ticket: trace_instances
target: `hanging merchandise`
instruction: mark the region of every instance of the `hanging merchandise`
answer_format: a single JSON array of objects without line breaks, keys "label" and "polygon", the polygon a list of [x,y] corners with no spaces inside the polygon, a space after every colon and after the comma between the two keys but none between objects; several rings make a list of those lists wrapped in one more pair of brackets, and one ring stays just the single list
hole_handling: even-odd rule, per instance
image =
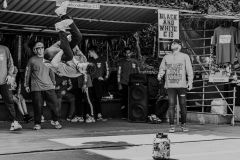
[{"label": "hanging merchandise", "polygon": [[232,26],[223,25],[218,27],[214,30],[213,42],[212,40],[212,45],[216,46],[216,62],[217,64],[222,63],[228,63],[233,64],[234,62],[235,55],[236,53],[235,46],[237,43],[237,30],[236,28]]},{"label": "hanging merchandise", "polygon": [[7,2],[7,0],[4,0],[3,4],[3,8],[6,9],[8,5]]}]

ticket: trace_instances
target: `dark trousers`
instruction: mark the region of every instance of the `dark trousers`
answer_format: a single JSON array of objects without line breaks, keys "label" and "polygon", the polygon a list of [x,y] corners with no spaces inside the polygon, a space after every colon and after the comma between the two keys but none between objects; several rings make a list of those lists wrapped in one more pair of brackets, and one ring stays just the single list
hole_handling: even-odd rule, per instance
[{"label": "dark trousers", "polygon": [[[61,44],[61,49],[62,49],[64,53],[61,59],[63,61],[71,61],[73,58],[73,53],[72,49],[79,43],[82,39],[82,35],[76,26],[74,22],[70,25],[69,24],[70,29],[71,30],[69,30],[72,36],[72,39],[70,43],[67,38],[67,33],[62,31],[59,32],[59,36]],[[70,19],[70,17],[66,15],[65,15],[61,17],[63,20],[66,19]]]},{"label": "dark trousers", "polygon": [[[77,92],[75,94],[76,97],[77,111],[76,115],[82,117],[83,117],[87,114],[92,115],[90,116],[94,116],[94,111],[93,94],[93,87],[89,87],[88,90],[88,92],[83,93],[81,88],[74,89],[76,90],[73,92]],[[84,99],[85,104],[87,104],[87,106],[86,108],[82,101]]]},{"label": "dark trousers", "polygon": [[0,86],[0,93],[5,104],[8,110],[10,119],[13,122],[15,120],[16,116],[15,108],[14,105],[13,96],[11,88],[11,86],[7,84],[3,84],[1,85]]},{"label": "dark trousers", "polygon": [[169,101],[167,100],[158,100],[156,103],[156,111],[155,115],[160,118],[160,117],[164,116],[164,115],[167,111],[169,107]]},{"label": "dark trousers", "polygon": [[44,100],[45,100],[47,105],[50,109],[52,114],[52,117],[53,121],[58,121],[59,115],[59,108],[57,98],[57,94],[56,96],[55,90],[51,89],[53,90],[39,91],[34,91],[32,92],[32,96],[34,111],[35,124],[41,124],[41,119],[42,111]]},{"label": "dark trousers", "polygon": [[94,98],[94,104],[96,111],[97,114],[102,112],[102,109],[101,100],[103,96],[103,90],[104,92],[103,87],[104,82],[101,80],[96,79],[98,78],[94,78],[93,80],[93,84],[94,94],[93,92]]},{"label": "dark trousers", "polygon": [[70,104],[68,115],[68,117],[66,118],[72,119],[73,117],[73,115],[75,111],[75,96],[72,94],[68,92],[63,95],[61,93],[57,93],[58,102],[59,108],[59,117],[63,116],[61,115],[62,101],[63,98],[67,100]]},{"label": "dark trousers", "polygon": [[169,113],[170,125],[173,124],[174,124],[175,111],[175,107],[177,103],[176,100],[177,100],[176,98],[178,95],[179,102],[181,113],[181,122],[182,124],[186,123],[187,110],[186,107],[186,88],[168,88],[169,105]]},{"label": "dark trousers", "polygon": [[[121,108],[122,114],[123,117],[127,117],[128,113],[128,85],[122,84],[120,85],[122,85],[121,96],[121,104],[122,110]],[[124,109],[123,107],[124,105]]]}]

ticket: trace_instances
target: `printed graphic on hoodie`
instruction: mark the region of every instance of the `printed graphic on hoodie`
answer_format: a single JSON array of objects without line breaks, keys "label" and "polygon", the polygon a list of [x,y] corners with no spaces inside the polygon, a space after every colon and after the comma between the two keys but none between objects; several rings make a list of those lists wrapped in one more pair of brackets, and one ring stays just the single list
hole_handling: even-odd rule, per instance
[{"label": "printed graphic on hoodie", "polygon": [[180,83],[178,82],[182,80],[182,76],[181,71],[183,69],[183,65],[182,63],[178,63],[176,64],[167,64],[167,70],[169,70],[169,75],[168,73],[167,77],[169,81],[169,83],[173,83],[178,84]]}]

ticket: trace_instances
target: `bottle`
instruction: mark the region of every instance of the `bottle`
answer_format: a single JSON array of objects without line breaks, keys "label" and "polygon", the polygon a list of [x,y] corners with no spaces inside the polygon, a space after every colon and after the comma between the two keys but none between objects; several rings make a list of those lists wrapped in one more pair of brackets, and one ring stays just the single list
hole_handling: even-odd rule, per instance
[{"label": "bottle", "polygon": [[154,160],[170,159],[170,140],[168,139],[168,135],[166,134],[161,133],[157,133],[156,136],[156,138],[154,138],[153,145],[153,151],[152,156]]}]

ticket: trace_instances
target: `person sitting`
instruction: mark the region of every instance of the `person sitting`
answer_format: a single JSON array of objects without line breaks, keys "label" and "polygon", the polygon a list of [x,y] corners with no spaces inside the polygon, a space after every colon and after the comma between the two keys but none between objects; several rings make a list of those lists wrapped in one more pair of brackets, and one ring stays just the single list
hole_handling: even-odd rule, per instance
[{"label": "person sitting", "polygon": [[55,75],[56,85],[56,86],[55,90],[57,95],[59,106],[59,110],[60,114],[59,116],[61,120],[62,116],[61,118],[61,112],[62,100],[63,98],[67,100],[70,104],[68,115],[66,120],[69,121],[71,121],[72,120],[75,109],[75,96],[69,92],[72,88],[72,84],[70,78],[66,77],[61,77],[57,75]]},{"label": "person sitting", "polygon": [[166,113],[169,107],[169,103],[167,99],[162,99],[162,97],[159,97],[157,101],[156,102],[156,106],[155,104],[156,110],[155,114],[150,114],[152,115],[148,116],[148,118],[150,122],[156,124],[156,123],[160,123],[163,121],[159,118],[163,117]]},{"label": "person sitting", "polygon": [[23,118],[24,122],[28,123],[33,120],[33,117],[28,114],[27,108],[25,100],[21,94],[21,83],[22,81],[20,75],[16,66],[14,66],[14,73],[13,71],[14,78],[13,82],[11,86],[11,87],[13,94],[13,100],[14,102],[17,106],[19,111],[23,116]]}]

